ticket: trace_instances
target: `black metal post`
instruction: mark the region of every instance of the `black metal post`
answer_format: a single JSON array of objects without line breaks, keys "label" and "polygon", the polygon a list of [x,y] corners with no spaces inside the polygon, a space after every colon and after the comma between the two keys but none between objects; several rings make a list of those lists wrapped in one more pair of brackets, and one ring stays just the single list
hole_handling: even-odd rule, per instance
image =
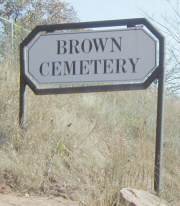
[{"label": "black metal post", "polygon": [[164,37],[162,37],[160,43],[160,67],[161,71],[159,75],[158,86],[157,113],[156,133],[156,140],[155,155],[155,159],[154,178],[154,189],[157,193],[159,195],[162,190],[162,173],[163,155],[163,122],[164,104]]},{"label": "black metal post", "polygon": [[26,121],[26,84],[22,76],[22,72],[20,75],[20,83],[19,98],[19,124],[22,129],[26,128],[25,127]]}]

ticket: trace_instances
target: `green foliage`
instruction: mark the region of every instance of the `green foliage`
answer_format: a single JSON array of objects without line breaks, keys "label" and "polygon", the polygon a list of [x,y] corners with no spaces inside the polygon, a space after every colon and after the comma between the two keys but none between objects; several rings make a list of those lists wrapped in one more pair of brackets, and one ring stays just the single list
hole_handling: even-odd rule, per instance
[{"label": "green foliage", "polygon": [[31,29],[36,25],[40,24],[57,23],[68,22],[77,21],[76,14],[72,6],[71,6],[67,3],[60,0],[37,0],[39,1],[33,0],[2,0],[0,3],[0,16],[6,17],[6,18],[10,20],[10,19],[14,20],[14,22],[20,23],[22,24],[24,28]]},{"label": "green foliage", "polygon": [[65,2],[61,0],[30,0],[0,0],[0,17],[6,18],[4,20],[0,18],[1,25],[0,26],[0,37],[1,35],[0,44],[0,61],[5,60],[7,56],[11,56],[11,58],[18,59],[19,55],[19,46],[22,41],[27,35],[36,25],[45,24],[54,24],[59,23],[57,24],[68,22],[76,22],[77,20],[76,13],[72,6]]}]

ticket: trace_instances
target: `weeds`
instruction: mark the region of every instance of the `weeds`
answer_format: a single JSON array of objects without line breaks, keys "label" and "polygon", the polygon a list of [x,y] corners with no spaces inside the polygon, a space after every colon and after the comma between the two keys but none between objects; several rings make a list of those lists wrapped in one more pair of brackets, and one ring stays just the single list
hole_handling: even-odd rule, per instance
[{"label": "weeds", "polygon": [[[32,193],[60,195],[67,198],[79,200],[83,205],[92,206],[114,206],[119,204],[119,190],[123,187],[133,187],[153,191],[153,185],[155,140],[156,102],[156,90],[151,88],[146,91],[132,92],[118,92],[95,94],[85,94],[50,96],[36,96],[28,89],[27,103],[28,121],[28,126],[23,132],[18,126],[18,81],[19,77],[17,65],[7,63],[0,66],[1,77],[0,82],[0,140],[4,139],[0,147],[0,181],[6,183],[14,190],[26,193]],[[178,205],[178,201],[180,190],[180,169],[178,164],[180,152],[179,136],[180,132],[180,100],[172,97],[166,97],[165,120],[164,183],[165,187],[162,196],[166,198],[173,206]]]}]

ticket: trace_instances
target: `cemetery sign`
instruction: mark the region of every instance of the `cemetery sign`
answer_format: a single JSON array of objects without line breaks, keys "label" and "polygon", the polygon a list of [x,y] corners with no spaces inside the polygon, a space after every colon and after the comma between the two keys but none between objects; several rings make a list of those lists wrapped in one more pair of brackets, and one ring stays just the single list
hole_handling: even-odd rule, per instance
[{"label": "cemetery sign", "polygon": [[20,89],[19,112],[19,122],[22,129],[26,122],[26,87],[27,85],[38,95],[50,94],[100,92],[111,91],[130,90],[147,89],[155,79],[158,91],[157,100],[156,140],[155,149],[154,182],[154,189],[158,194],[161,190],[161,183],[163,144],[163,130],[164,86],[164,38],[160,32],[147,20],[143,18],[129,19],[89,22],[73,23],[69,24],[43,25],[37,26],[25,39],[20,46]]}]

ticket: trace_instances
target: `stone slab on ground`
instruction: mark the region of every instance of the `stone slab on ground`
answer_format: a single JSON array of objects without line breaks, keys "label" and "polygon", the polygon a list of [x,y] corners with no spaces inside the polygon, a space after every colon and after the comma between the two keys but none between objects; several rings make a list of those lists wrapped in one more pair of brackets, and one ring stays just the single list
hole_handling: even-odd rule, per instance
[{"label": "stone slab on ground", "polygon": [[0,206],[76,206],[80,205],[76,202],[68,200],[62,199],[64,198],[56,197],[58,198],[50,197],[45,197],[27,196],[29,197],[22,196],[24,197],[11,194],[0,194]]},{"label": "stone slab on ground", "polygon": [[139,190],[131,188],[123,188],[120,192],[120,194],[123,204],[130,206],[168,206],[168,204],[163,200],[155,195],[152,194],[146,191]]}]

